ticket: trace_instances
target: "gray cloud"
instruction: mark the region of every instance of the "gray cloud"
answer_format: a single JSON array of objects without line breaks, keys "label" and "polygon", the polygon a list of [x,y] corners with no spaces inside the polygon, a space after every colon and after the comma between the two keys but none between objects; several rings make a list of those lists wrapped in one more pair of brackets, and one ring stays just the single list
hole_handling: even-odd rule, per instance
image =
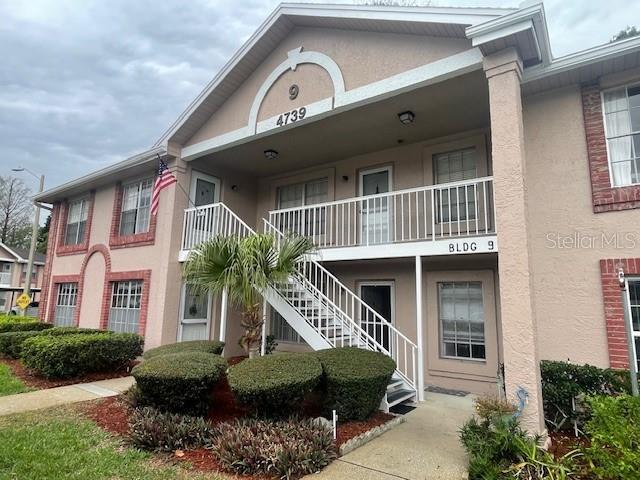
[{"label": "gray cloud", "polygon": [[[28,2],[0,2],[0,156],[0,175],[8,175],[12,166],[21,165],[47,175],[47,187],[59,184],[149,147],[275,7],[276,0],[251,0],[231,1],[215,0],[113,1],[32,0]],[[550,25],[553,51],[556,56],[605,42],[633,18],[640,18],[640,3],[623,0],[547,0],[545,4]],[[477,6],[514,6],[519,2],[494,0],[436,1],[431,3]]]}]

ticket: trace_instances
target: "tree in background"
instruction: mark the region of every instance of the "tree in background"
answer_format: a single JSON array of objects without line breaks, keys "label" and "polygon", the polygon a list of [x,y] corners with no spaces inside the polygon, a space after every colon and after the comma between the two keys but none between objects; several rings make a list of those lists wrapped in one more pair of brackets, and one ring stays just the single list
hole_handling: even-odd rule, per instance
[{"label": "tree in background", "polygon": [[30,239],[32,217],[34,209],[31,199],[32,192],[20,179],[11,176],[5,177],[0,175],[0,241],[11,246],[18,247],[28,248]]},{"label": "tree in background", "polygon": [[45,222],[44,226],[40,226],[38,231],[37,244],[36,250],[40,253],[46,253],[47,248],[49,231],[50,227],[51,219],[51,214],[49,214]]},{"label": "tree in background", "polygon": [[634,26],[628,26],[623,30],[622,30],[617,34],[613,36],[610,42],[612,43],[618,41],[633,37],[640,35],[640,31]]}]

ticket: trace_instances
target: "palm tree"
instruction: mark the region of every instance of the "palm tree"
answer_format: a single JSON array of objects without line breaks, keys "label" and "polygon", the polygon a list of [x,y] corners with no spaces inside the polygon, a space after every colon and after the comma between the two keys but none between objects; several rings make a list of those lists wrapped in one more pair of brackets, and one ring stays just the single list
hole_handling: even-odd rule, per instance
[{"label": "palm tree", "polygon": [[189,256],[184,268],[184,276],[187,283],[202,291],[217,293],[227,291],[231,302],[243,310],[242,326],[246,330],[240,341],[251,357],[255,356],[260,342],[264,319],[261,312],[262,292],[272,284],[287,281],[290,276],[296,274],[296,264],[314,249],[313,245],[307,238],[299,236],[288,236],[278,240],[271,234],[256,234],[243,238],[219,236],[198,246]]}]

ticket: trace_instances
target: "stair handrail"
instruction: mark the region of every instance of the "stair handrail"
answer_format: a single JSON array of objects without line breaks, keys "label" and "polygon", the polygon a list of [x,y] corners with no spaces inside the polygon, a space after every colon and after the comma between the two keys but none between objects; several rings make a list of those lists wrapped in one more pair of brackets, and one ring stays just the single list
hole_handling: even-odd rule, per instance
[{"label": "stair handrail", "polygon": [[[337,305],[329,295],[325,293],[306,276],[303,270],[302,274],[309,284],[313,285],[315,290],[318,291],[340,311],[349,322],[359,329],[376,344],[380,348],[382,352],[393,358],[396,363],[398,373],[400,374],[417,389],[417,366],[416,362],[417,354],[417,345],[396,328],[392,323],[387,320],[359,297],[355,294],[321,264],[312,258],[307,258],[302,262],[310,264],[333,282],[339,289],[346,297],[350,299],[352,307],[352,315],[350,315]],[[354,321],[356,303],[360,312],[364,308],[366,312],[372,316],[392,332],[393,337],[398,338],[405,344],[405,350],[404,369],[400,367],[399,354],[400,348],[387,350],[371,335]],[[285,235],[266,219],[263,219],[265,232],[274,234],[282,239]],[[410,351],[412,360],[411,363],[412,375],[408,370],[408,362],[406,358],[407,346]]]}]

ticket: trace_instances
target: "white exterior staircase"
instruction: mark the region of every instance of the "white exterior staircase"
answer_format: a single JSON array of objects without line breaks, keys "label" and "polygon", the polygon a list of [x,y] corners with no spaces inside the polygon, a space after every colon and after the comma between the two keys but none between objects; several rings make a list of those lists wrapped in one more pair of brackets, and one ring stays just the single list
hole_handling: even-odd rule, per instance
[{"label": "white exterior staircase", "polygon": [[[265,299],[305,341],[314,350],[351,346],[381,352],[393,358],[396,363],[396,370],[389,385],[381,408],[386,411],[391,407],[403,402],[418,400],[418,353],[416,345],[344,285],[322,265],[308,257],[298,264],[297,273],[281,284],[273,285],[264,292]],[[218,235],[235,235],[241,237],[252,235],[254,231],[222,203],[188,209],[185,215],[185,228],[189,223],[190,231],[198,232],[198,238],[183,238],[183,252]],[[285,236],[265,219],[264,230],[280,240]]]}]

